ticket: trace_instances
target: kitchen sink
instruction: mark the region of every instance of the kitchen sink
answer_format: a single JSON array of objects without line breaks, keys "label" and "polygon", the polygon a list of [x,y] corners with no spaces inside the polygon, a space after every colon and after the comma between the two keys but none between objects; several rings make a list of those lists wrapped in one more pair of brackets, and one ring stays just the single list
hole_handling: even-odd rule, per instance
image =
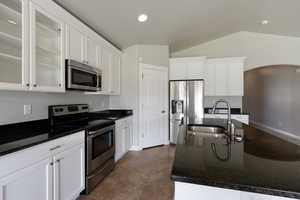
[{"label": "kitchen sink", "polygon": [[188,135],[203,136],[211,137],[222,138],[227,137],[227,132],[225,128],[217,126],[211,126],[193,125],[188,125],[187,133]]}]

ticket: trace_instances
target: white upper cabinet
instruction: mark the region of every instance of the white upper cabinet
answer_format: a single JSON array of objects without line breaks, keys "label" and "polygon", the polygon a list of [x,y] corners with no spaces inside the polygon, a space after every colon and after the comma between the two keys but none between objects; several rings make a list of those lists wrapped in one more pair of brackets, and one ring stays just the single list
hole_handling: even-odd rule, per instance
[{"label": "white upper cabinet", "polygon": [[96,67],[97,65],[97,46],[96,42],[91,39],[87,37],[86,40],[86,52],[85,50],[86,54],[86,60],[87,64],[93,67]]},{"label": "white upper cabinet", "polygon": [[244,58],[239,58],[241,59],[235,59],[230,62],[230,65],[228,65],[228,81],[229,95],[232,96],[243,96],[244,94]]},{"label": "white upper cabinet", "polygon": [[100,47],[102,46],[98,46],[97,50],[98,58],[98,67],[102,72],[102,93],[105,94],[109,94],[109,93],[110,87],[109,89],[110,83],[110,56],[111,58],[110,52],[104,48]]},{"label": "white upper cabinet", "polygon": [[66,28],[66,57],[69,59],[75,60],[79,62],[84,62],[85,57],[84,52],[84,41],[85,39],[83,34],[71,25],[67,25]]},{"label": "white upper cabinet", "polygon": [[205,57],[196,57],[192,58],[176,58],[170,59],[170,64],[169,79],[172,80],[178,80],[197,79],[204,79],[204,77]]},{"label": "white upper cabinet", "polygon": [[110,64],[111,62],[110,73],[110,94],[113,95],[120,95],[120,85],[121,67],[121,55],[114,53],[116,54],[111,54],[110,59],[111,59]]},{"label": "white upper cabinet", "polygon": [[0,89],[17,90],[26,90],[28,86],[28,73],[27,69],[28,65],[28,40],[24,39],[28,37],[28,0],[0,0]]},{"label": "white upper cabinet", "polygon": [[87,36],[79,31],[71,25],[67,25],[67,48],[66,50],[67,58],[75,60],[89,65],[93,67],[97,67],[97,42],[91,39]]},{"label": "white upper cabinet", "polygon": [[205,77],[204,75],[205,84],[204,82],[205,88],[204,90],[205,96],[214,96],[216,93],[215,83],[216,81],[216,67],[215,63],[210,60],[207,60],[204,71]]},{"label": "white upper cabinet", "polygon": [[206,63],[205,72],[205,96],[244,96],[244,67],[245,57],[236,57],[234,58],[226,58],[208,59]]},{"label": "white upper cabinet", "polygon": [[244,67],[245,57],[221,58],[211,59],[207,59],[204,57],[188,57],[186,58],[174,58],[170,59],[170,69],[169,80],[183,80],[204,79],[205,91],[204,89],[205,96],[244,96]]},{"label": "white upper cabinet", "polygon": [[169,75],[169,79],[172,80],[186,80],[187,78],[187,63],[183,61],[176,59],[170,59],[170,64]]},{"label": "white upper cabinet", "polygon": [[216,60],[215,65],[216,70],[215,71],[215,96],[227,96],[228,94],[228,72],[229,68],[228,67],[228,63],[221,60]]},{"label": "white upper cabinet", "polygon": [[204,79],[204,75],[205,59],[204,57],[202,58],[203,57],[199,58],[192,59],[188,62],[187,71],[187,78],[190,79]]},{"label": "white upper cabinet", "polygon": [[64,23],[52,15],[48,13],[43,9],[33,3],[30,3],[30,47],[31,57],[30,55],[31,76],[30,80],[31,84],[31,89],[36,91],[59,92],[64,92],[65,89],[64,84],[64,60],[65,56],[64,51],[64,33]]},{"label": "white upper cabinet", "polygon": [[[120,77],[121,51],[116,48],[100,36],[61,7],[51,0],[0,0],[0,90],[28,90],[46,92],[65,92],[65,59],[72,59],[98,68],[102,70],[103,86],[103,91],[97,94],[120,94]],[[107,49],[107,52],[102,49]]]}]

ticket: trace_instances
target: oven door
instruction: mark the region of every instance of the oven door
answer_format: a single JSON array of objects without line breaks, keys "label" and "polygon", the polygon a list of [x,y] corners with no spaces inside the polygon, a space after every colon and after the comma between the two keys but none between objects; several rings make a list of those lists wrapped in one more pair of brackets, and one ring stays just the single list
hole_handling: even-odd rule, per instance
[{"label": "oven door", "polygon": [[101,167],[106,161],[112,158],[114,158],[115,150],[115,127],[114,125],[96,131],[90,132],[88,132],[87,141],[87,174],[93,173],[96,169]]},{"label": "oven door", "polygon": [[93,91],[97,91],[98,89],[98,75],[96,71],[89,70],[74,66],[68,66],[67,69],[67,89],[76,90]]}]

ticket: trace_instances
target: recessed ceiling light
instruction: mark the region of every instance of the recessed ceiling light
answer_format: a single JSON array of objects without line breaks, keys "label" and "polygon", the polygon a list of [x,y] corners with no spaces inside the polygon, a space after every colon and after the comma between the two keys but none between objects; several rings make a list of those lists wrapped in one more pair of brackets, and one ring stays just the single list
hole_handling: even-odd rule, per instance
[{"label": "recessed ceiling light", "polygon": [[8,23],[16,25],[18,23],[12,20],[8,20],[7,19]]},{"label": "recessed ceiling light", "polygon": [[138,16],[138,21],[141,22],[146,22],[148,18],[149,17],[145,14],[142,14]]},{"label": "recessed ceiling light", "polygon": [[262,20],[261,23],[262,25],[266,25],[270,22],[267,20]]}]

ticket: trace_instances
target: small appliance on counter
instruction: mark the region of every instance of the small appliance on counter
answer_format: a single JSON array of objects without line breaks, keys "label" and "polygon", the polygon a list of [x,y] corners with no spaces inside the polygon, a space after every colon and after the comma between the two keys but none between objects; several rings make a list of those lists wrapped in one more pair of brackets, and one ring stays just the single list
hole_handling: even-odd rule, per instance
[{"label": "small appliance on counter", "polygon": [[111,172],[115,165],[114,157],[115,151],[115,122],[111,120],[97,119],[89,119],[89,108],[87,104],[77,104],[75,105],[61,105],[49,106],[49,121],[53,129],[73,129],[80,128],[84,127],[86,134],[86,150],[85,154],[86,160],[86,188],[84,194],[89,194],[96,186],[99,183]]},{"label": "small appliance on counter", "polygon": [[101,70],[90,66],[86,64],[82,63],[72,60],[68,59],[70,60],[66,60],[66,89],[69,90],[90,91],[101,91],[102,81],[102,74]]}]

